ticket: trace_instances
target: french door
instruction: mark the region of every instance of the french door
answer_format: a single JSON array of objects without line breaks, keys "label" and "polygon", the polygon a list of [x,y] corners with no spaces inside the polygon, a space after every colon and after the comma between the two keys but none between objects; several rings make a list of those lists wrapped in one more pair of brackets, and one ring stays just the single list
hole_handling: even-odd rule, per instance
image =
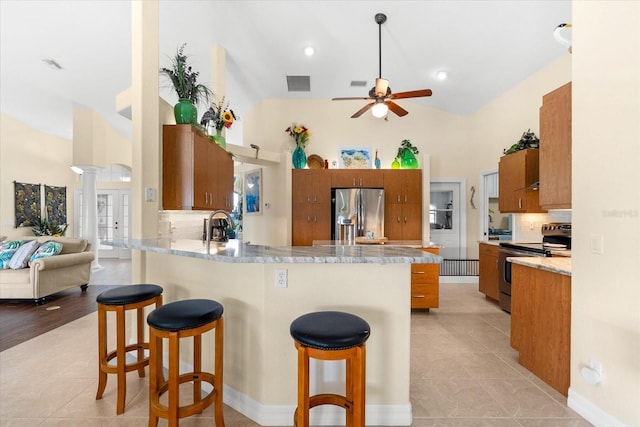
[{"label": "french door", "polygon": [[[97,223],[98,231],[97,238],[98,242],[104,241],[121,240],[125,240],[129,238],[130,232],[130,214],[131,210],[130,199],[130,190],[116,189],[97,189]],[[130,250],[126,249],[109,246],[98,243],[98,254],[99,258],[113,258],[126,259],[130,258]],[[76,210],[75,219],[77,217],[75,235],[79,236],[83,236],[82,223],[82,190],[77,190],[76,197]]]}]

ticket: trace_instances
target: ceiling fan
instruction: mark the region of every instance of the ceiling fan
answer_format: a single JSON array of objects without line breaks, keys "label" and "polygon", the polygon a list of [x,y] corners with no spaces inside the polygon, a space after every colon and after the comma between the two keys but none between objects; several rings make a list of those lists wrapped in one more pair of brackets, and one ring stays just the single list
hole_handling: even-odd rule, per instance
[{"label": "ceiling fan", "polygon": [[371,88],[368,97],[350,97],[334,98],[331,100],[371,100],[373,101],[363,107],[351,116],[351,118],[358,118],[365,112],[371,109],[374,116],[380,118],[385,116],[389,110],[401,117],[409,114],[406,110],[392,100],[399,99],[431,96],[433,92],[429,89],[418,90],[396,93],[392,93],[388,80],[381,78],[381,26],[387,19],[386,15],[378,12],[375,16],[375,21],[379,27],[379,76],[376,80],[375,87]]}]

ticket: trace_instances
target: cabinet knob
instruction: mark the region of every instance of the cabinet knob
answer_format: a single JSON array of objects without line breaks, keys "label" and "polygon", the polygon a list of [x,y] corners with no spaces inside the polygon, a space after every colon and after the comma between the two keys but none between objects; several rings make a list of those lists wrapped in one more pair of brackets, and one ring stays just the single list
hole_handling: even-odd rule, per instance
[{"label": "cabinet knob", "polygon": [[311,221],[310,216],[307,216],[307,222],[310,223]]},{"label": "cabinet knob", "polygon": [[398,193],[397,198],[397,202],[400,203],[401,199],[401,197]]},{"label": "cabinet knob", "polygon": [[407,222],[407,218],[405,215],[404,220],[405,225]]},{"label": "cabinet knob", "polygon": [[407,203],[408,199],[406,193],[404,197],[404,202]]},{"label": "cabinet knob", "polygon": [[401,221],[401,219],[399,215],[397,218],[397,222],[400,223]]}]

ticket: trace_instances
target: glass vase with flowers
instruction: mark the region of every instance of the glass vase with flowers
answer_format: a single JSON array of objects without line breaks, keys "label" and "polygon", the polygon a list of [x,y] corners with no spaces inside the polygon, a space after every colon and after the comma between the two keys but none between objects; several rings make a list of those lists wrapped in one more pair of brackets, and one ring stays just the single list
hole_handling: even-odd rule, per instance
[{"label": "glass vase with flowers", "polygon": [[228,100],[225,104],[225,96],[218,103],[212,103],[210,108],[203,116],[201,123],[208,131],[210,135],[209,138],[222,148],[226,150],[226,139],[222,134],[222,130],[230,128],[235,120],[238,120],[238,118],[230,107]]},{"label": "glass vase with flowers", "polygon": [[293,124],[284,131],[289,134],[294,141],[296,146],[292,154],[292,163],[295,169],[301,169],[305,167],[307,162],[306,155],[304,150],[310,136],[310,131],[305,126]]}]

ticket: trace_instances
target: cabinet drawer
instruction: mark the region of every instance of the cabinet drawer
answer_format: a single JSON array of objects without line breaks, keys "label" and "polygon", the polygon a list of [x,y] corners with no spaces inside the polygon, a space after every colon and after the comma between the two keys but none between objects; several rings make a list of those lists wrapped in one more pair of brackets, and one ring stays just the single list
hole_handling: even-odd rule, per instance
[{"label": "cabinet drawer", "polygon": [[411,284],[431,284],[439,282],[439,264],[411,264]]},{"label": "cabinet drawer", "polygon": [[435,308],[439,307],[439,285],[437,284],[412,284],[411,289],[411,308]]}]

